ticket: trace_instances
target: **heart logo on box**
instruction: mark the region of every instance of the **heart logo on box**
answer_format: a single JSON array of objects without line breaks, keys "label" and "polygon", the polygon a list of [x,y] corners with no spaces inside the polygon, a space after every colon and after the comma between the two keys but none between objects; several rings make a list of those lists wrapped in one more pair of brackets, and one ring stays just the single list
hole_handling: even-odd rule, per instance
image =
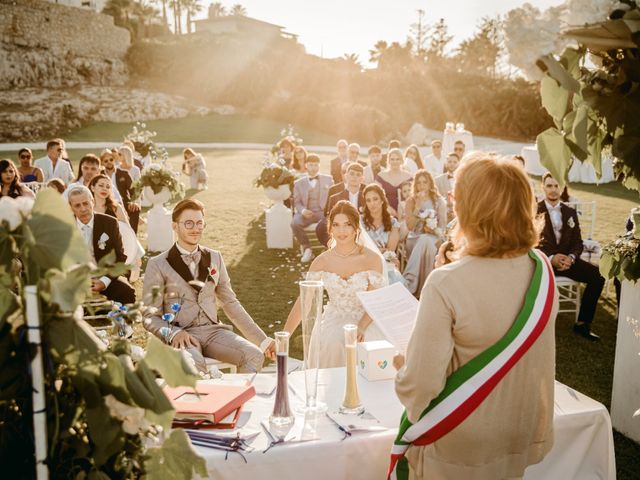
[{"label": "heart logo on box", "polygon": [[362,360],[360,360],[360,366],[363,370],[365,367],[365,362]]},{"label": "heart logo on box", "polygon": [[387,360],[383,360],[385,361],[378,361],[377,364],[379,368],[384,369],[386,368],[388,364]]}]

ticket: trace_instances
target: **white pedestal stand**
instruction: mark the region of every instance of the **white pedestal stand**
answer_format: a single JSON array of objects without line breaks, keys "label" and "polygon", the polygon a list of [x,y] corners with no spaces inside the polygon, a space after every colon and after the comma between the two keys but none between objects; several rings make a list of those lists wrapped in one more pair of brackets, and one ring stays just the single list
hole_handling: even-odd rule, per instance
[{"label": "white pedestal stand", "polygon": [[[152,161],[149,153],[143,158],[141,160],[143,167],[140,173],[144,173],[144,171],[148,168]],[[149,199],[145,196],[144,190],[141,196],[141,207],[150,207],[153,205],[152,204]]]},{"label": "white pedestal stand", "polygon": [[282,185],[275,189],[267,186],[264,190],[268,198],[275,203],[266,211],[266,226],[267,248],[274,249],[288,249],[293,247],[293,236],[291,228],[292,214],[291,209],[284,206],[283,201],[287,199],[292,194],[288,185]]},{"label": "white pedestal stand", "polygon": [[168,249],[174,244],[174,235],[172,227],[171,213],[162,206],[171,199],[171,192],[165,187],[159,192],[156,195],[150,187],[145,187],[143,191],[144,196],[150,201],[153,206],[148,212],[147,219],[147,251],[160,252]]},{"label": "white pedestal stand", "polygon": [[640,351],[640,281],[634,283],[627,281],[623,281],[619,311],[611,407],[611,416],[613,427],[636,442],[640,442],[640,416],[633,417],[634,412],[640,409]]}]

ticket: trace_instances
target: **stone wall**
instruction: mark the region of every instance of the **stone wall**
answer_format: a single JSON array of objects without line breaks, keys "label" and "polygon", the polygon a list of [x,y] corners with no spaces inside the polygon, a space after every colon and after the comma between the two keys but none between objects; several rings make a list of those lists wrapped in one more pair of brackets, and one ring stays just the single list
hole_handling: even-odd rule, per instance
[{"label": "stone wall", "polygon": [[114,26],[112,17],[84,9],[59,5],[40,0],[0,0],[0,90],[14,88],[37,87],[56,88],[83,85],[124,85],[129,79],[124,57],[130,44],[130,35],[126,29]]}]

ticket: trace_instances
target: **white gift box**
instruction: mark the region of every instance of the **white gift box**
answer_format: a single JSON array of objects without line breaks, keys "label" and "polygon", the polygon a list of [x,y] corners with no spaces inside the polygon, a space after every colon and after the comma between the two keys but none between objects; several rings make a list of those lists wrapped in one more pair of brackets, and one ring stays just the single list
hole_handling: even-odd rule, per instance
[{"label": "white gift box", "polygon": [[369,381],[375,381],[395,378],[396,371],[393,365],[393,358],[396,349],[391,343],[385,340],[373,341],[358,343],[357,347],[358,367],[358,372],[362,375]]}]

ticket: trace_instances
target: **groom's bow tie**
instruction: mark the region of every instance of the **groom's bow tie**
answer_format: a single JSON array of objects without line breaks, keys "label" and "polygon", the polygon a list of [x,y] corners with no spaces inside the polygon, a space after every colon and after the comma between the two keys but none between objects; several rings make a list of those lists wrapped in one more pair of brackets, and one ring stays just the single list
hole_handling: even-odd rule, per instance
[{"label": "groom's bow tie", "polygon": [[314,177],[309,177],[309,181],[313,180],[317,180],[318,178],[318,176],[312,176]]},{"label": "groom's bow tie", "polygon": [[189,254],[181,254],[182,259],[188,264],[194,263],[196,264],[200,263],[201,253],[199,249]]}]

